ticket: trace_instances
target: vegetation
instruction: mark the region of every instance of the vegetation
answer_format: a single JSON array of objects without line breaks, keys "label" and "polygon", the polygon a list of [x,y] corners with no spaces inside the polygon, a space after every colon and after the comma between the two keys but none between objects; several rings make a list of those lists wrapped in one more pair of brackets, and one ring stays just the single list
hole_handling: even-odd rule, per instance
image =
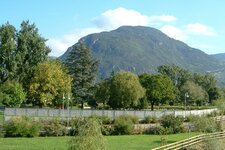
[{"label": "vegetation", "polygon": [[91,56],[91,52],[89,48],[87,48],[82,42],[77,44],[72,47],[72,51],[70,52],[68,57],[65,62],[69,70],[69,72],[73,80],[72,81],[72,92],[74,96],[78,101],[80,104],[81,102],[81,108],[83,108],[84,101],[85,102],[89,100],[93,93],[93,88],[96,75],[96,74],[98,70],[98,64],[99,62]]},{"label": "vegetation", "polygon": [[[63,102],[63,95],[67,94],[71,95],[71,79],[70,77],[63,66],[59,61],[52,60],[41,63],[37,66],[37,67],[34,73],[34,77],[32,79],[29,86],[29,91],[30,101],[34,104],[32,105],[37,105],[41,107],[44,106],[59,106],[57,107],[64,105]],[[67,103],[68,99],[67,99],[65,101],[64,99],[65,106]]]},{"label": "vegetation", "polygon": [[4,125],[5,137],[34,137],[39,135],[39,124],[36,122],[30,120],[29,118],[25,117],[17,117],[7,121]]},{"label": "vegetation", "polygon": [[[99,72],[99,78],[105,78],[111,75],[112,70],[114,71],[123,70],[130,71],[137,74],[148,73],[152,73],[156,72],[158,66],[168,64],[166,65],[179,64],[180,68],[185,68],[193,72],[205,72],[209,71],[213,72],[217,71],[216,73],[223,70],[224,66],[221,62],[199,50],[190,47],[184,43],[170,38],[164,34],[160,31],[156,29],[148,27],[136,26],[123,26],[113,31],[93,34],[86,36],[81,39],[88,48],[92,49],[93,56],[101,60]],[[70,47],[68,50],[61,58],[65,60],[72,49]],[[219,74],[216,75],[219,77],[225,75]],[[221,83],[225,80],[220,80]]]},{"label": "vegetation", "polygon": [[[63,150],[67,150],[69,145],[68,141],[72,138],[71,137],[67,137],[63,136],[65,137],[47,137],[25,138],[0,138],[1,148],[1,150],[23,150],[28,148],[28,146],[30,150],[37,150],[41,149],[46,150],[53,150],[58,149]],[[107,148],[110,150],[140,150],[138,149],[148,150],[157,147],[161,145],[161,135],[132,135],[128,136],[106,136],[105,139],[107,143]],[[168,144],[174,142],[187,138],[188,138],[188,133],[181,133],[183,134],[178,134],[168,135],[164,136]],[[192,133],[189,135],[194,136],[200,133]]]},{"label": "vegetation", "polygon": [[110,82],[110,92],[109,103],[108,101],[109,106],[115,109],[116,108],[131,108],[137,106],[140,102],[140,100],[143,96],[144,98],[145,91],[141,85],[138,78],[135,74],[129,72],[125,72],[121,71],[121,72],[116,73],[112,78]]},{"label": "vegetation", "polygon": [[90,118],[78,123],[80,124],[78,128],[78,135],[72,138],[69,143],[69,150],[104,150],[106,149],[106,145],[104,139],[104,138],[101,132],[101,127],[99,123],[96,119],[92,118]]},{"label": "vegetation", "polygon": [[6,106],[9,107],[16,107],[21,106],[21,104],[25,101],[26,97],[26,94],[21,84],[15,81],[9,81],[9,80],[5,82],[1,85],[0,86],[0,102]]},{"label": "vegetation", "polygon": [[167,76],[163,75],[155,75],[143,74],[139,77],[142,85],[146,90],[146,96],[151,105],[151,110],[153,110],[154,105],[157,104],[164,104],[167,102],[165,101],[170,101],[174,100],[176,96],[175,91],[175,89],[172,83],[172,82]]}]

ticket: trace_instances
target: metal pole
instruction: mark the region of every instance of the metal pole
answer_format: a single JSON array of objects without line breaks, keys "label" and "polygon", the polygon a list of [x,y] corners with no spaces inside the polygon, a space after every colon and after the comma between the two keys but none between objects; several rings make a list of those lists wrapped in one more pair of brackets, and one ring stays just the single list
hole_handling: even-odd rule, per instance
[{"label": "metal pole", "polygon": [[62,107],[63,111],[63,118],[64,116],[64,103],[65,97],[63,92],[63,104],[62,105],[63,109]]},{"label": "metal pole", "polygon": [[67,116],[68,114],[67,119],[67,126],[69,126],[69,105],[70,97],[68,93],[68,102],[67,100],[68,104],[67,109],[68,111],[68,113]]}]

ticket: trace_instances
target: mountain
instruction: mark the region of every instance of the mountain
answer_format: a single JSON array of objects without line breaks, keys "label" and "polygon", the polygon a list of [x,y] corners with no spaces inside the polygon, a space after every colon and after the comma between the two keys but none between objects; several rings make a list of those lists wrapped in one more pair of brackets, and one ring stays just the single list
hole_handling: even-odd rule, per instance
[{"label": "mountain", "polygon": [[[85,43],[92,51],[93,56],[100,60],[100,69],[99,76],[105,78],[103,77],[109,76],[112,71],[123,70],[131,71],[139,74],[145,72],[149,72],[153,73],[157,71],[157,67],[164,64],[174,64],[193,71],[202,72],[219,72],[224,66],[222,62],[198,49],[192,48],[186,44],[182,42],[169,37],[160,31],[156,29],[148,27],[138,26],[123,26],[115,30],[109,32],[105,32],[87,35],[79,40]],[[63,60],[65,60],[72,48],[71,46],[60,58]]]},{"label": "mountain", "polygon": [[225,62],[225,53],[221,53],[217,54],[214,54],[210,55],[212,56],[220,61],[221,61]]}]

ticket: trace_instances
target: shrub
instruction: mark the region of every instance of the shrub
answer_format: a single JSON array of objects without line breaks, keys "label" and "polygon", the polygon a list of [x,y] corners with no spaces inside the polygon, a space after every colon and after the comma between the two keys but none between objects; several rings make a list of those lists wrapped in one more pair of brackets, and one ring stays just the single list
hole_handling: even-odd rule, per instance
[{"label": "shrub", "polygon": [[157,123],[158,121],[157,117],[155,116],[146,116],[144,122],[145,123]]},{"label": "shrub", "polygon": [[150,127],[146,129],[144,133],[147,134],[159,135],[163,135],[166,134],[166,129],[164,127],[160,126],[156,126],[154,127]]},{"label": "shrub", "polygon": [[51,120],[45,120],[41,121],[41,128],[42,126],[41,130],[42,132],[41,131],[41,136],[59,136],[66,135],[68,132],[66,128],[65,124],[63,120],[55,119]]},{"label": "shrub", "polygon": [[72,138],[69,142],[69,146],[68,150],[105,150],[106,148],[106,146],[104,138],[101,133],[101,128],[98,120],[97,120],[93,118],[85,118],[81,120],[78,120],[81,122],[78,122],[79,126],[78,127],[78,135]]},{"label": "shrub", "polygon": [[167,129],[172,130],[171,133],[179,133],[184,131],[183,126],[182,128],[183,119],[180,117],[176,117],[172,115],[166,115],[162,117],[160,123],[161,123],[161,127],[162,126],[165,128],[169,128]]},{"label": "shrub", "polygon": [[114,133],[114,129],[113,126],[109,125],[101,125],[101,130],[102,134],[108,136],[108,135],[112,135]]},{"label": "shrub", "polygon": [[11,119],[4,124],[5,137],[34,137],[39,135],[39,132],[40,128],[39,123],[35,122],[31,120],[27,117],[16,117]]},{"label": "shrub", "polygon": [[222,128],[220,122],[217,122],[211,118],[203,116],[196,116],[193,120],[192,122],[194,126],[195,131],[210,133],[213,132],[222,131]]},{"label": "shrub", "polygon": [[133,123],[134,119],[133,121],[132,118],[126,115],[122,115],[122,116],[117,117],[114,122],[114,134],[117,135],[129,135],[133,133],[134,127],[134,121]]}]

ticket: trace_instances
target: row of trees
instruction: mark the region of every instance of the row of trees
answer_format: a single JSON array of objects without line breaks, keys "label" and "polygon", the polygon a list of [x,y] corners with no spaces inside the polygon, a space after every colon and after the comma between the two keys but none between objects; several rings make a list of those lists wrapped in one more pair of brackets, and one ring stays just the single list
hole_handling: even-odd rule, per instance
[{"label": "row of trees", "polygon": [[8,23],[0,26],[0,89],[0,102],[5,105],[11,107],[20,106],[24,104],[31,103],[34,105],[45,106],[57,106],[62,105],[62,97],[63,93],[71,94],[71,77],[68,75],[64,66],[60,61],[54,60],[50,60],[48,56],[50,50],[45,44],[46,40],[39,34],[35,24],[30,24],[29,21],[23,21],[20,26],[20,30],[16,30],[14,26]]},{"label": "row of trees", "polygon": [[[45,44],[45,39],[38,34],[38,30],[34,24],[29,24],[28,20],[21,23],[21,28],[18,32],[13,26],[8,23],[0,27],[0,84],[1,82],[0,100],[4,105],[12,107],[30,103],[41,107],[48,106],[60,107],[69,103],[80,104],[82,108],[87,101],[91,106],[95,106],[101,103],[114,109],[123,108],[127,108],[140,109],[145,108],[150,104],[152,110],[154,105],[165,104],[175,105],[176,104],[183,104],[186,92],[189,94],[188,103],[191,105],[204,105],[212,102],[221,96],[220,90],[217,86],[215,78],[211,74],[190,73],[189,71],[174,65],[164,65],[158,67],[158,74],[149,74],[145,73],[138,76],[134,73],[122,71],[113,74],[108,78],[97,83],[95,82],[99,61],[92,57],[90,50],[81,42],[73,46],[67,58],[63,63],[59,60],[52,60],[47,57],[50,50]],[[69,101],[69,97],[74,101]]]}]

